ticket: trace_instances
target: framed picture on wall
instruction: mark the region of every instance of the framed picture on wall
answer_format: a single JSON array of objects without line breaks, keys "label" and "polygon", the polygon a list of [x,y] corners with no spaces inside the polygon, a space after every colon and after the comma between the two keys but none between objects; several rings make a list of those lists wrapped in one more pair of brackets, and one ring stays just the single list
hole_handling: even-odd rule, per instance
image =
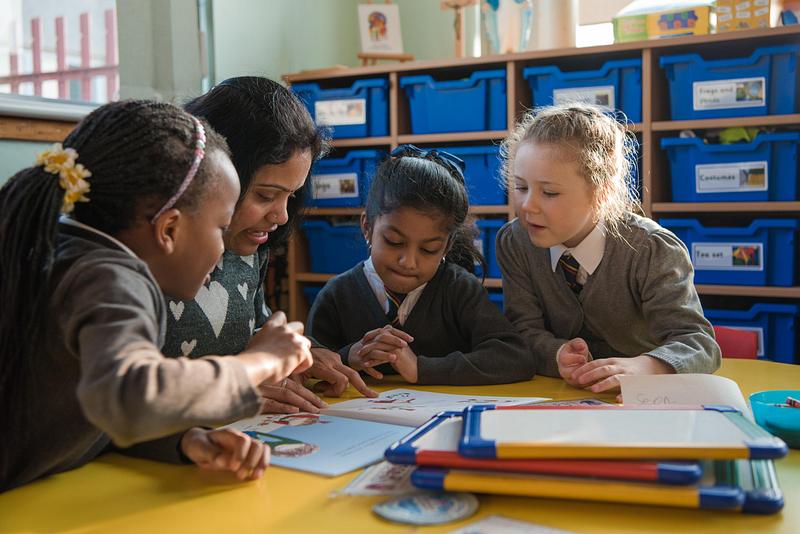
[{"label": "framed picture on wall", "polygon": [[399,8],[397,4],[385,3],[387,4],[362,4],[358,6],[359,26],[362,52],[380,54],[402,54],[403,50],[400,25]]}]

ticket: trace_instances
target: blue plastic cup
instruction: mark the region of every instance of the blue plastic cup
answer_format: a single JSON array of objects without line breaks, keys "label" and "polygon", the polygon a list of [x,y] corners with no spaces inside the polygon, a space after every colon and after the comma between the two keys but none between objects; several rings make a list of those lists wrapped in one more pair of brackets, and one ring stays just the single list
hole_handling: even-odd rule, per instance
[{"label": "blue plastic cup", "polygon": [[800,400],[800,390],[771,390],[754,393],[749,397],[753,413],[757,424],[772,434],[781,438],[792,448],[800,448],[800,408],[788,407],[784,406],[788,396]]}]

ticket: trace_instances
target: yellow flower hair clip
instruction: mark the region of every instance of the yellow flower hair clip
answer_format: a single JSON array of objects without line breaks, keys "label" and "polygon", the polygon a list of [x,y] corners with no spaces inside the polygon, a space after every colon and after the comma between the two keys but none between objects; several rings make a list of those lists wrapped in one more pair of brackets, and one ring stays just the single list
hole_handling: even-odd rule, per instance
[{"label": "yellow flower hair clip", "polygon": [[45,171],[59,176],[59,185],[65,191],[62,203],[61,213],[67,214],[73,212],[75,202],[89,202],[87,195],[90,191],[90,185],[86,180],[92,173],[81,164],[76,163],[79,154],[72,148],[64,149],[61,143],[56,143],[49,149],[37,155],[36,164],[43,166]]}]

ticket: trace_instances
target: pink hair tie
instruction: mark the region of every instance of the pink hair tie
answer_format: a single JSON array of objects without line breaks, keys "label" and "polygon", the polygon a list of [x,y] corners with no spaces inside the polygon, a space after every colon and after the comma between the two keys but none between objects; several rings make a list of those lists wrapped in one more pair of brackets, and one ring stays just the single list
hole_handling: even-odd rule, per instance
[{"label": "pink hair tie", "polygon": [[155,215],[151,220],[151,224],[155,224],[156,219],[173,206],[186,190],[192,181],[197,172],[205,154],[206,134],[203,126],[197,118],[191,117],[195,125],[196,135],[194,157],[191,165],[182,183],[176,192]]}]

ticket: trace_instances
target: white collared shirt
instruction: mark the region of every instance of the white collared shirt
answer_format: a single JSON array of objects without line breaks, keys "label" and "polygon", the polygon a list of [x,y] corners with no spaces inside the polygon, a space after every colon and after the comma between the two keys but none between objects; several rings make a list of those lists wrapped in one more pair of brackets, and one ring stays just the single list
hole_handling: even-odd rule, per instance
[{"label": "white collared shirt", "polygon": [[105,238],[117,245],[124,251],[133,257],[138,259],[138,255],[122,242],[110,235],[95,228],[65,216],[61,216],[58,221],[61,223],[70,226],[77,227]]},{"label": "white collared shirt", "polygon": [[551,267],[554,273],[558,265],[559,260],[565,253],[575,258],[580,265],[577,276],[578,283],[585,284],[589,276],[593,274],[599,265],[604,255],[606,237],[603,223],[598,223],[590,233],[584,239],[580,244],[573,248],[569,248],[561,244],[549,248],[550,253]]},{"label": "white collared shirt", "polygon": [[[384,283],[376,271],[370,257],[364,262],[364,273],[376,297],[384,312],[388,314],[389,308],[389,302],[386,295]],[[397,314],[400,325],[403,325],[417,302],[427,283],[425,283],[407,294],[400,306]]]}]

